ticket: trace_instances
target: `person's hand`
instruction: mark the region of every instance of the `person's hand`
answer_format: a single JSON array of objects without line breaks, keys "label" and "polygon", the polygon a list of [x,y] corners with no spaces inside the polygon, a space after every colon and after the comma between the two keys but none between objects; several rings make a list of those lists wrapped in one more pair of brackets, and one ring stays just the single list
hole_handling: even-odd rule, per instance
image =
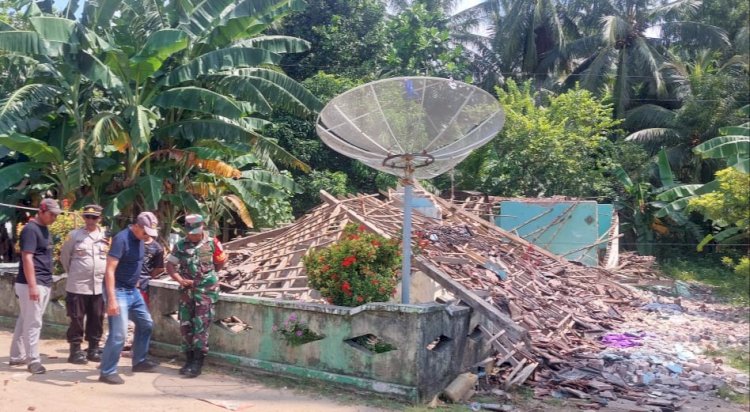
[{"label": "person's hand", "polygon": [[108,316],[115,316],[119,315],[120,311],[120,308],[118,303],[116,299],[110,300],[107,304],[106,312]]},{"label": "person's hand", "polygon": [[33,286],[28,288],[29,297],[30,301],[40,301],[40,295],[37,287]]},{"label": "person's hand", "polygon": [[192,288],[194,284],[193,280],[183,279],[180,282],[180,286],[183,288],[187,289]]}]

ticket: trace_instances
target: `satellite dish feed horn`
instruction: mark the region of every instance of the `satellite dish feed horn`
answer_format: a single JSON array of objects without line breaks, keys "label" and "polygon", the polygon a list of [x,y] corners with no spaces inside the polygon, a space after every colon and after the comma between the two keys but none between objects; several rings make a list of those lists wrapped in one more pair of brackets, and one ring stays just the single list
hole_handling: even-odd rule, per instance
[{"label": "satellite dish feed horn", "polygon": [[411,228],[413,179],[429,179],[451,170],[474,150],[487,143],[501,130],[505,119],[504,111],[496,98],[482,89],[451,79],[428,77],[401,77],[375,81],[352,89],[332,99],[321,112],[317,120],[316,129],[322,141],[334,150],[380,171],[399,176],[404,187],[402,254],[402,303],[409,303],[411,266]]}]

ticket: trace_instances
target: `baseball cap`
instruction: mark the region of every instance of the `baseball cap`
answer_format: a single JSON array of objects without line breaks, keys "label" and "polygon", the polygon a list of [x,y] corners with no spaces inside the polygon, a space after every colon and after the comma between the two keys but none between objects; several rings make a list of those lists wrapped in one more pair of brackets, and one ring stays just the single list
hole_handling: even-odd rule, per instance
[{"label": "baseball cap", "polygon": [[102,207],[98,205],[94,204],[90,204],[83,207],[83,215],[86,216],[100,216],[102,211]]},{"label": "baseball cap", "polygon": [[144,228],[146,234],[152,237],[158,237],[158,220],[155,215],[151,212],[142,212],[137,216],[136,223]]},{"label": "baseball cap", "polygon": [[190,214],[185,217],[185,226],[188,234],[199,234],[203,232],[203,226],[204,220],[202,216],[198,214]]},{"label": "baseball cap", "polygon": [[39,209],[41,211],[48,211],[56,215],[61,213],[62,211],[58,203],[55,199],[49,198],[45,198],[40,202]]}]

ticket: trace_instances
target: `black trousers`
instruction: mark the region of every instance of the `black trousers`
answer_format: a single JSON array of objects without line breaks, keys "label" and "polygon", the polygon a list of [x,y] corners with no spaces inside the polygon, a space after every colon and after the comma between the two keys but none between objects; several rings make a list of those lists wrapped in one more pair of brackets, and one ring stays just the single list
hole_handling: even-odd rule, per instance
[{"label": "black trousers", "polygon": [[103,322],[105,310],[103,294],[93,295],[77,294],[68,292],[66,295],[66,302],[67,314],[70,319],[70,323],[67,333],[67,341],[72,344],[82,344],[84,337],[90,346],[97,346],[103,334]]}]

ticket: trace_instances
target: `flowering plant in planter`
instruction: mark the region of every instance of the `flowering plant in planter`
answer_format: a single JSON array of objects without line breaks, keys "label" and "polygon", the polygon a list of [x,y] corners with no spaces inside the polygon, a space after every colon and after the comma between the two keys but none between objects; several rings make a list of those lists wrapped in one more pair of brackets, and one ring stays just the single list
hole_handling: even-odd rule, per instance
[{"label": "flowering plant in planter", "polygon": [[318,334],[309,329],[308,325],[306,323],[299,321],[296,314],[292,313],[285,322],[281,326],[277,325],[273,325],[273,331],[281,335],[281,336],[289,345],[296,346],[324,338],[324,336]]},{"label": "flowering plant in planter", "polygon": [[369,302],[387,301],[394,294],[401,263],[400,241],[386,238],[366,231],[366,227],[350,224],[345,227],[343,238],[331,246],[310,252],[303,258],[309,285],[320,292],[323,297],[330,303],[343,306],[357,306]]}]

